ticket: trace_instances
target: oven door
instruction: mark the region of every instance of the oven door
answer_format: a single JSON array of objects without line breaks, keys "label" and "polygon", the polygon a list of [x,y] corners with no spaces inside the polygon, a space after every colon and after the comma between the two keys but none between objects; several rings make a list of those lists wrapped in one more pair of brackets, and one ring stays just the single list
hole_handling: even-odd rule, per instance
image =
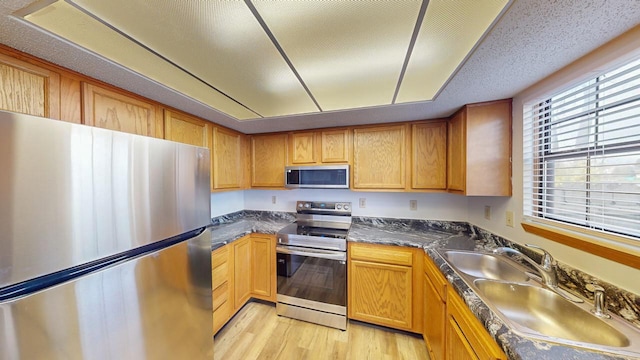
[{"label": "oven door", "polygon": [[277,258],[277,294],[278,302],[324,311],[336,313],[345,313],[347,297],[347,275],[346,252],[315,249],[290,246],[277,246],[276,250]]}]

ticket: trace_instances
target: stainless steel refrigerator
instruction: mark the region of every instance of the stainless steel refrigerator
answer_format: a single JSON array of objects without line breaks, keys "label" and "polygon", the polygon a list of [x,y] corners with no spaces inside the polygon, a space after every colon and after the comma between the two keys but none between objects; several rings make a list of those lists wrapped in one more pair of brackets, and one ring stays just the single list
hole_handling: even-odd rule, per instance
[{"label": "stainless steel refrigerator", "polygon": [[207,227],[210,223],[209,153],[207,149],[151,138],[13,113],[0,111],[0,359],[213,359],[211,284],[211,238]]}]

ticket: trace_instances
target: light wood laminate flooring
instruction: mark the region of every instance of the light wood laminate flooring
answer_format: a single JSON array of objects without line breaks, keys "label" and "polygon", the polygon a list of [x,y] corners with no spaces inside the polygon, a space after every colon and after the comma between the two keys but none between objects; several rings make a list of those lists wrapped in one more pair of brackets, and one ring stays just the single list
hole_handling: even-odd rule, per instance
[{"label": "light wood laminate flooring", "polygon": [[340,330],[283,317],[277,316],[274,305],[257,302],[250,302],[215,336],[214,347],[214,360],[280,359],[285,360],[320,359],[375,359],[390,360],[409,359],[414,360],[429,359],[424,341],[420,336],[356,322],[350,321],[346,331]]}]

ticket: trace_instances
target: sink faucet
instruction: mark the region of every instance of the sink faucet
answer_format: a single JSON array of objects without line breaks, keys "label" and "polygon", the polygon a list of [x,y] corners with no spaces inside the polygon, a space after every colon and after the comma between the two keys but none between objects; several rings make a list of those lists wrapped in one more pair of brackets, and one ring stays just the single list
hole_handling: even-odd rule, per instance
[{"label": "sink faucet", "polygon": [[500,247],[492,251],[496,254],[500,254],[509,253],[519,255],[524,260],[530,264],[539,272],[544,284],[548,287],[555,289],[558,287],[555,267],[553,258],[549,252],[542,248],[531,244],[524,244],[528,247],[540,250],[543,252],[542,264],[539,264],[518,250],[508,247]]}]

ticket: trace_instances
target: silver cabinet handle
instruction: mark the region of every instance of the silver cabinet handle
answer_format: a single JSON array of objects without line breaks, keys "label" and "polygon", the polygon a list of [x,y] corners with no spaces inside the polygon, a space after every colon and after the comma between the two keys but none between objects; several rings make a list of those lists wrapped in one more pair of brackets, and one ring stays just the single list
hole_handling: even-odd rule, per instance
[{"label": "silver cabinet handle", "polygon": [[279,253],[293,255],[305,256],[318,258],[322,258],[332,260],[346,261],[346,253],[342,252],[326,251],[316,249],[311,251],[303,248],[296,247],[292,247],[276,246],[276,252]]}]

